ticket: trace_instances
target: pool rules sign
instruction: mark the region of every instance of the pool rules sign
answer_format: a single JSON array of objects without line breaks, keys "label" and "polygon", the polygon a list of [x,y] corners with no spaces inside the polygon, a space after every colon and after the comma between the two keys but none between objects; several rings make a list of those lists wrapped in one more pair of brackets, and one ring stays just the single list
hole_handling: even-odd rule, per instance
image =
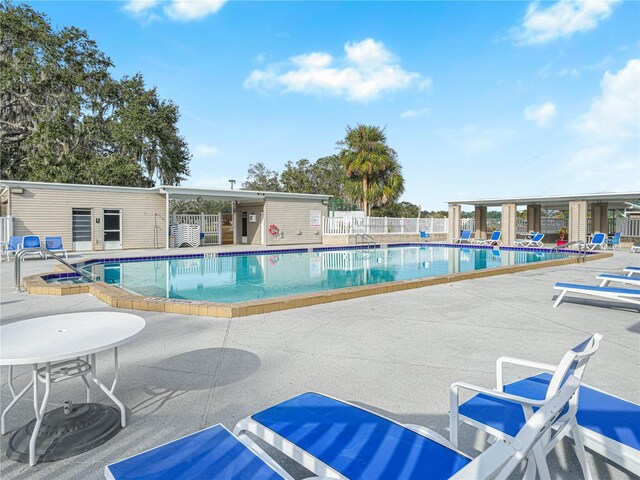
[{"label": "pool rules sign", "polygon": [[321,226],[321,211],[319,210],[310,210],[310,227],[313,228],[318,228],[318,230]]}]

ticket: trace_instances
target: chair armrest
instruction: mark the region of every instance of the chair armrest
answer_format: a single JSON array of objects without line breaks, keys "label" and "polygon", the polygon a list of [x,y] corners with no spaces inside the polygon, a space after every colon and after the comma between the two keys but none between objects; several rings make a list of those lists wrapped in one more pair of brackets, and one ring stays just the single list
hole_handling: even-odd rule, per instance
[{"label": "chair armrest", "polygon": [[509,364],[523,366],[553,373],[557,370],[557,365],[523,359],[505,356],[497,359],[496,364],[496,389],[502,392],[504,389],[503,364]]},{"label": "chair armrest", "polygon": [[451,385],[450,390],[450,404],[451,411],[452,413],[455,407],[456,414],[459,406],[459,390],[462,389],[484,394],[493,397],[518,403],[524,406],[533,407],[542,407],[546,402],[546,400],[537,400],[510,394],[492,389],[461,382],[458,382]]}]

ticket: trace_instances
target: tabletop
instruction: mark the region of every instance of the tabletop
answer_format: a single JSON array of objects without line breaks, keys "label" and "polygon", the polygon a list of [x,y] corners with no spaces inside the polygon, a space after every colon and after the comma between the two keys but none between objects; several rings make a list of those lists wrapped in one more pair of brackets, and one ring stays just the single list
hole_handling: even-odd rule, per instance
[{"label": "tabletop", "polygon": [[83,312],[40,317],[11,323],[0,326],[0,365],[21,365],[60,361],[96,353],[122,345],[133,339],[146,325],[145,320],[136,315],[117,312]]}]

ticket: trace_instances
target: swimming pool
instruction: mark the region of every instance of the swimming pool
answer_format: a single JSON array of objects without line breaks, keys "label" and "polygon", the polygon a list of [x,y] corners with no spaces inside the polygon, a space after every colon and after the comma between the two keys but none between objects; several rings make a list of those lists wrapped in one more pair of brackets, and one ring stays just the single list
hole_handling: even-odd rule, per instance
[{"label": "swimming pool", "polygon": [[405,246],[362,250],[301,251],[293,253],[243,254],[224,256],[159,259],[140,261],[112,261],[83,266],[84,270],[94,276],[96,280],[105,282],[142,296],[184,300],[231,303],[290,296],[308,293],[408,280],[538,262],[546,260],[567,258],[568,254],[536,251],[435,246]]}]

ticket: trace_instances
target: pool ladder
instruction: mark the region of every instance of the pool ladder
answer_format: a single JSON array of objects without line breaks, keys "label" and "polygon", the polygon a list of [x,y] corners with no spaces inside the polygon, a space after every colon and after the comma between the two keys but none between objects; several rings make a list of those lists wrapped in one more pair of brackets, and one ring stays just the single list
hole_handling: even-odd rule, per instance
[{"label": "pool ladder", "polygon": [[356,246],[361,245],[363,246],[366,245],[367,251],[372,248],[375,248],[375,242],[374,238],[367,234],[356,234],[355,242]]},{"label": "pool ladder", "polygon": [[50,255],[65,266],[84,278],[92,282],[95,281],[90,276],[76,267],[73,266],[53,252],[45,248],[40,247],[36,248],[30,248],[22,249],[15,254],[14,279],[15,287],[18,292],[22,291],[21,276],[21,261],[23,256],[30,253],[37,253],[35,252],[43,253]]},{"label": "pool ladder", "polygon": [[585,242],[581,241],[573,241],[568,243],[561,246],[557,246],[551,249],[550,253],[554,253],[555,250],[556,254],[560,249],[566,249],[571,246],[577,246],[578,254],[578,262],[586,262],[587,252],[587,248]]}]

